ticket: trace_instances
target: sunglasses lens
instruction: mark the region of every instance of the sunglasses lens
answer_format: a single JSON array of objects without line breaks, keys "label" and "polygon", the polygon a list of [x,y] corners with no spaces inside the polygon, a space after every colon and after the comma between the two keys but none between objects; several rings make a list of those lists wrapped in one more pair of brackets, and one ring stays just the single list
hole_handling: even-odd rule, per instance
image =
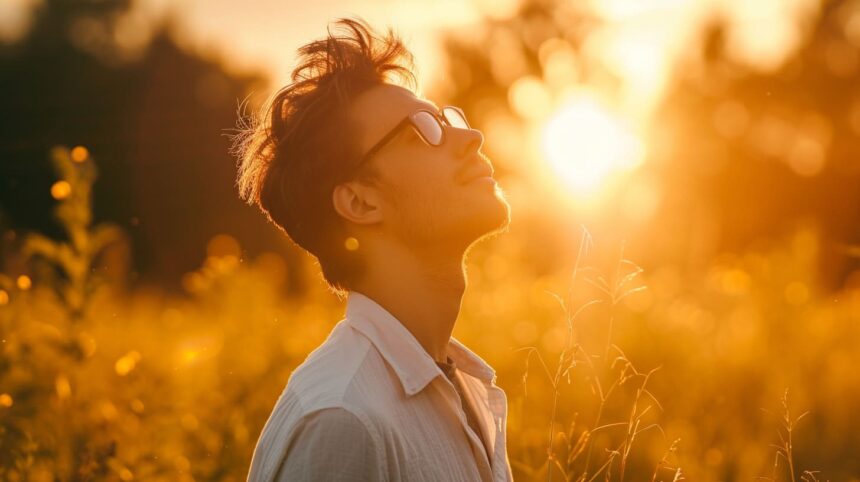
[{"label": "sunglasses lens", "polygon": [[426,141],[430,144],[436,146],[441,144],[443,130],[437,119],[431,114],[427,112],[419,111],[413,117],[413,121]]},{"label": "sunglasses lens", "polygon": [[443,108],[443,113],[445,117],[451,125],[453,127],[461,129],[470,129],[469,125],[461,111],[450,107]]}]

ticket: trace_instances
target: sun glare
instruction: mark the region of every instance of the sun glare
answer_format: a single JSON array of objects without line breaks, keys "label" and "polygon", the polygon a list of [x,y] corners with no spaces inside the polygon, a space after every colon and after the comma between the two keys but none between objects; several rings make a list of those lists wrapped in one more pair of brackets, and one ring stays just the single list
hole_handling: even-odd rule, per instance
[{"label": "sun glare", "polygon": [[565,104],[549,119],[542,133],[542,149],[555,173],[576,196],[592,196],[600,192],[615,175],[632,170],[642,163],[644,154],[642,143],[631,130],[596,99],[588,96],[580,96]]}]

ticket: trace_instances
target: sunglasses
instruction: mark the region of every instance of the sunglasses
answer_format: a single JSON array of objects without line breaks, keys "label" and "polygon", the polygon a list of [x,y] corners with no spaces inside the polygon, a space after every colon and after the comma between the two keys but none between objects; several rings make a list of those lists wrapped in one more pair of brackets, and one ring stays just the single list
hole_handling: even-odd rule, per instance
[{"label": "sunglasses", "polygon": [[438,146],[445,142],[445,125],[461,129],[471,129],[462,110],[454,106],[445,106],[440,111],[441,117],[432,111],[424,109],[418,110],[408,115],[393,128],[360,159],[359,165],[363,164],[381,149],[387,143],[398,134],[401,129],[411,125],[427,145]]}]

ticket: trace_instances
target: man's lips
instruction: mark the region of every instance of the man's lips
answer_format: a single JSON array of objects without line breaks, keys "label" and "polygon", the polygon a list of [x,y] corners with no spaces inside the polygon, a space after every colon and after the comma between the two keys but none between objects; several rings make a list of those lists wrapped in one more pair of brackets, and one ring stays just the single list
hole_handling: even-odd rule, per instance
[{"label": "man's lips", "polygon": [[491,176],[483,176],[479,177],[476,177],[472,179],[466,183],[467,185],[472,184],[479,183],[496,184],[496,180]]},{"label": "man's lips", "polygon": [[464,179],[463,184],[467,184],[477,179],[482,178],[492,178],[494,171],[490,165],[481,163],[483,164],[475,168],[474,168],[464,175]]}]

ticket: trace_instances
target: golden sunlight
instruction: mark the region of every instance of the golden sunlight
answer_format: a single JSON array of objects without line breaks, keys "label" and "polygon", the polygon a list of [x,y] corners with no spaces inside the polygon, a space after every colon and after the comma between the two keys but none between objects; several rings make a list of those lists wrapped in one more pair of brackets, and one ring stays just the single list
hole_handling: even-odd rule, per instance
[{"label": "golden sunlight", "polygon": [[614,175],[632,170],[642,163],[644,155],[642,143],[634,133],[615,115],[605,106],[592,96],[578,96],[562,106],[548,121],[542,132],[542,145],[543,151],[554,171],[576,196],[590,196],[596,194],[604,188]]}]

